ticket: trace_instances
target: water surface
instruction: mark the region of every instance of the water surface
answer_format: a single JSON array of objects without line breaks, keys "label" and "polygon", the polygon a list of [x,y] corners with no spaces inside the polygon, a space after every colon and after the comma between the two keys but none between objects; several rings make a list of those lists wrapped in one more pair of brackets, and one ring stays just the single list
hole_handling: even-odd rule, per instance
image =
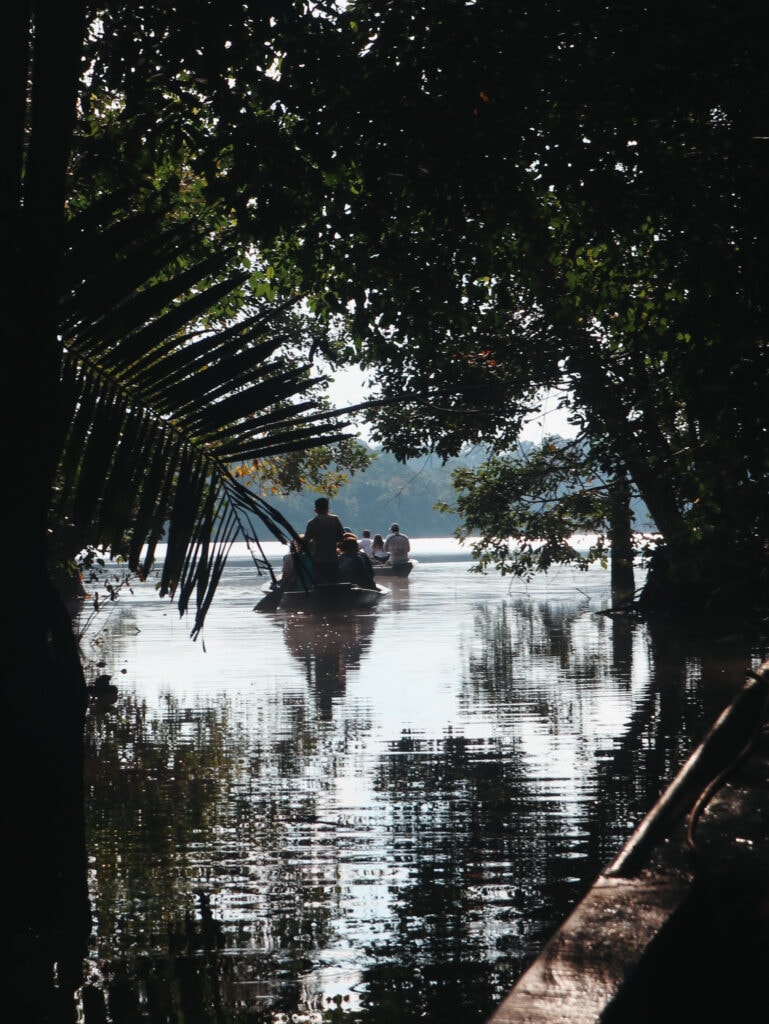
[{"label": "water surface", "polygon": [[246,551],[233,557],[200,639],[189,640],[191,626],[146,583],[123,595],[91,634],[86,654],[119,685],[117,703],[91,709],[88,734],[88,842],[94,923],[84,1002],[94,1020],[236,1022],[483,1022],[622,843],[739,685],[754,655],[716,637],[707,652],[600,613],[609,603],[607,572],[559,570],[530,584],[468,573],[469,559],[450,541],[411,541],[418,564],[408,580],[387,580],[390,594],[375,611],[337,620],[253,611],[262,584]]}]

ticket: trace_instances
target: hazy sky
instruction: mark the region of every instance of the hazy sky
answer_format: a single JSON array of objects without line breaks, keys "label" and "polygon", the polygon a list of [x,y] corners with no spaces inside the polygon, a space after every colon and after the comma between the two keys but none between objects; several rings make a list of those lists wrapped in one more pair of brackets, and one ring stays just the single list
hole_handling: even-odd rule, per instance
[{"label": "hazy sky", "polygon": [[[541,412],[531,419],[522,432],[521,439],[539,442],[547,435],[557,434],[563,437],[574,436],[575,430],[567,422],[565,413],[557,409],[557,396],[553,395],[543,401]],[[334,380],[329,389],[329,396],[336,407],[355,404],[365,400],[364,376],[355,366],[334,373]],[[362,432],[365,441],[365,431]]]}]

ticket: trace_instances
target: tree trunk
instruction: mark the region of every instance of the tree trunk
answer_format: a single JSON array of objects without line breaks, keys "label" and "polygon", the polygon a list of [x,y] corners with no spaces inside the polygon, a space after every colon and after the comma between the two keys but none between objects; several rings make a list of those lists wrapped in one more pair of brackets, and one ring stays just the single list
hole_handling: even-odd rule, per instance
[{"label": "tree trunk", "polygon": [[626,475],[618,476],[612,486],[610,515],[609,538],[611,546],[611,583],[612,605],[616,608],[627,604],[633,599],[635,591],[634,569],[633,565],[634,551],[632,532],[632,513],[630,505],[630,488]]},{"label": "tree trunk", "polygon": [[16,988],[24,993],[25,1010],[30,1020],[53,1021],[72,1019],[73,993],[82,983],[82,961],[87,949],[89,926],[83,787],[85,682],[69,618],[56,593],[38,581],[33,597],[28,583],[19,586],[4,623],[15,635],[5,634],[2,679],[3,706],[0,800],[6,856],[3,933],[8,945],[3,959]]},{"label": "tree trunk", "polygon": [[84,831],[83,776],[85,684],[71,623],[49,580],[46,544],[50,496],[61,443],[56,412],[59,383],[60,342],[57,336],[58,281],[68,162],[86,9],[81,0],[64,0],[52,5],[11,4],[8,11],[10,50],[2,75],[13,136],[4,167],[0,211],[8,267],[0,282],[4,363],[0,384],[0,441],[3,465],[12,482],[2,502],[6,599],[2,620],[0,679],[0,803],[6,859],[3,936],[8,944],[3,963],[25,1002],[25,1019],[40,1021],[73,1020],[73,991],[80,985],[89,925]]}]

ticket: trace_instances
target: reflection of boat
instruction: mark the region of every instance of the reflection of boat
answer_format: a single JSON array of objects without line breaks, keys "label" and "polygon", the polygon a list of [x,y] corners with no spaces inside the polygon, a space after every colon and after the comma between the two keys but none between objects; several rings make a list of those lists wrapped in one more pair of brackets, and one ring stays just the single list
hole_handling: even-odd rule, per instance
[{"label": "reflection of boat", "polygon": [[364,654],[370,647],[378,615],[289,615],[278,618],[289,651],[305,668],[307,681],[314,692],[319,710],[324,718],[330,718],[334,702],[344,697],[348,670],[357,670]]},{"label": "reflection of boat", "polygon": [[411,572],[415,564],[418,564],[416,560],[407,560],[409,561],[392,563],[387,562],[381,563],[374,561],[373,566],[375,576],[407,577]]},{"label": "reflection of boat", "polygon": [[[308,590],[301,589],[281,591],[275,607],[285,610],[319,613],[342,611],[351,611],[370,608],[377,604],[381,599],[389,594],[388,589],[377,584],[376,589],[367,589],[348,582],[329,584],[319,584]],[[268,585],[262,589],[268,595],[275,595],[276,591]]]}]

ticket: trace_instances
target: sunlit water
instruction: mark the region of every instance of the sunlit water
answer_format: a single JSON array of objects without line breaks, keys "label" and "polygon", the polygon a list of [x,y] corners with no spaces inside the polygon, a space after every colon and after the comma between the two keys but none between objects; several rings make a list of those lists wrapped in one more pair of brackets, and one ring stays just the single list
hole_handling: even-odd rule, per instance
[{"label": "sunlit water", "polygon": [[483,1021],[630,833],[743,678],[751,655],[721,643],[707,654],[651,640],[645,626],[599,614],[609,603],[607,572],[559,570],[531,584],[469,573],[470,561],[451,541],[417,540],[411,546],[418,563],[409,580],[384,580],[391,592],[373,612],[332,620],[253,610],[263,582],[245,550],[233,557],[200,639],[189,640],[191,625],[147,583],[127,593],[93,624],[86,647],[94,675],[107,671],[119,688],[117,703],[93,708],[89,719],[88,840],[94,924],[85,1007],[116,1022],[145,1020],[366,1022]]}]

